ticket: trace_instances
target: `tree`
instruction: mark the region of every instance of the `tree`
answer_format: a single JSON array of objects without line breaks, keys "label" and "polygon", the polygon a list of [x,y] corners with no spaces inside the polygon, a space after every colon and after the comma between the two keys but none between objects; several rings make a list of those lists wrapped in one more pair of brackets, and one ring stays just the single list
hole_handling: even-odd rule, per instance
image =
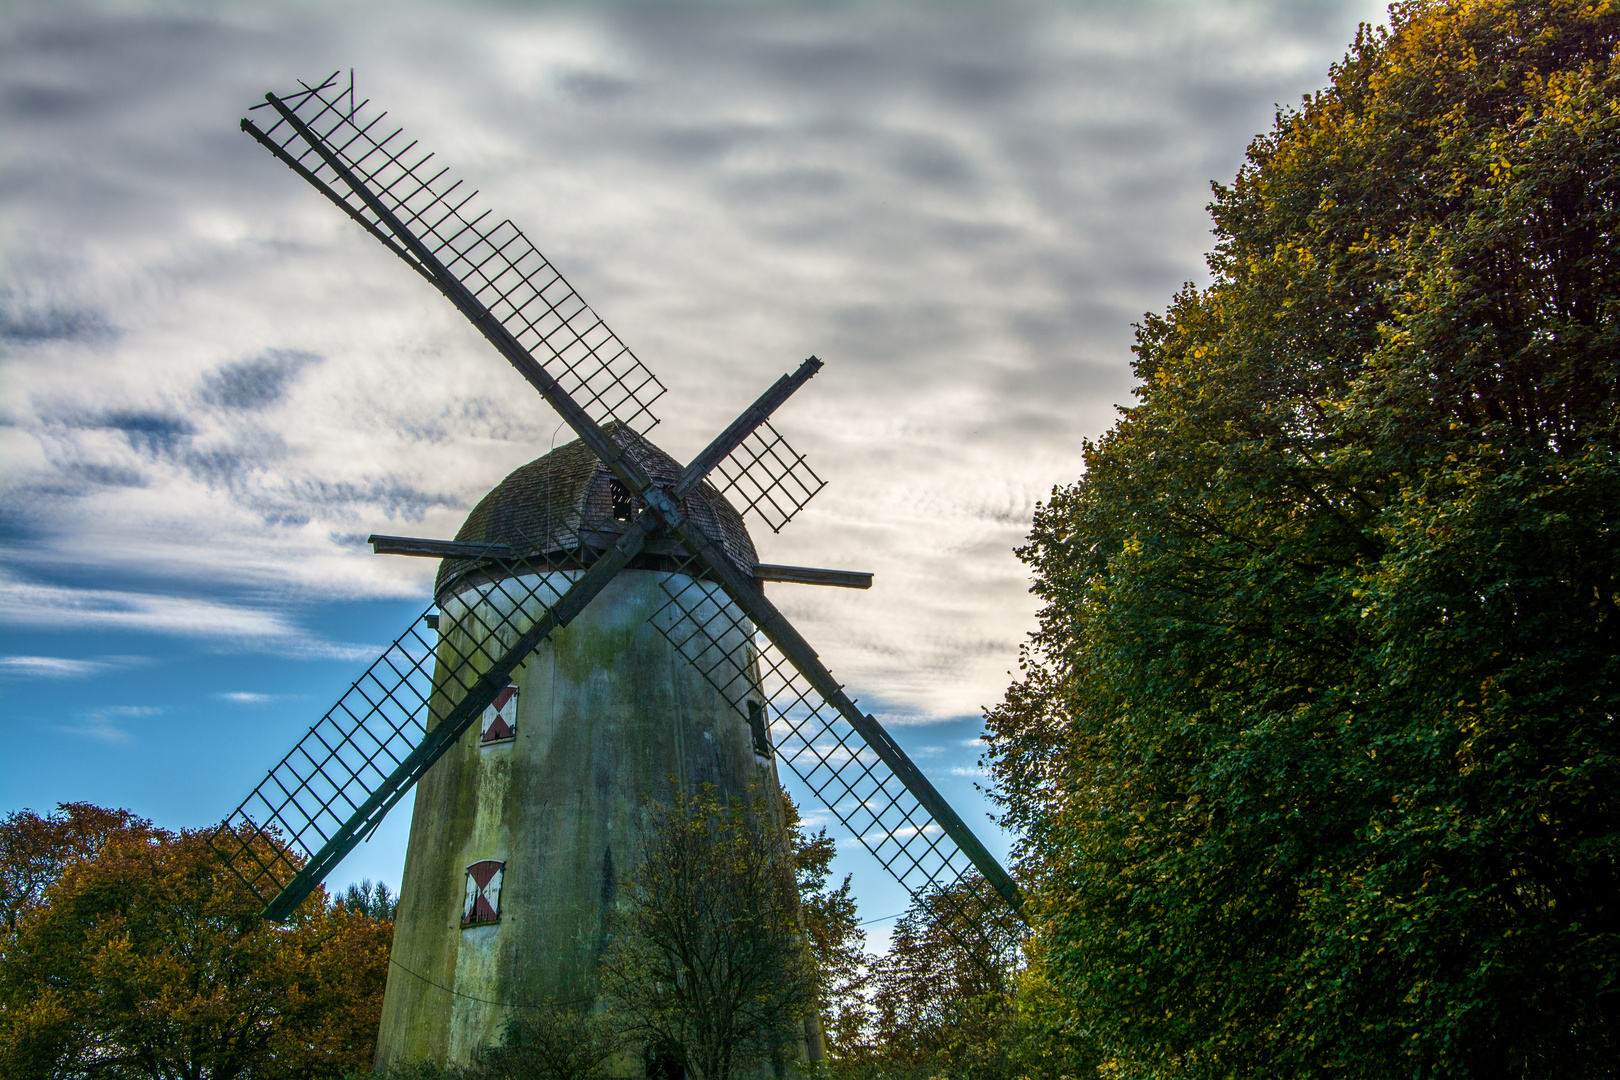
[{"label": "tree", "polygon": [[1017,973],[1018,940],[1013,922],[1000,897],[978,876],[920,896],[896,924],[888,953],[871,959],[873,1018],[864,1071],[903,1076],[985,1079],[1013,1076],[1014,985]]},{"label": "tree", "polygon": [[152,824],[124,810],[109,810],[84,803],[63,803],[55,811],[43,817],[28,809],[13,811],[0,820],[0,918],[7,931],[14,932],[19,918],[41,904],[46,889],[72,863],[94,856],[112,836],[133,836],[150,830]]},{"label": "tree", "polygon": [[1038,953],[1031,957],[1025,931],[984,879],[977,875],[919,897],[897,923],[888,953],[866,958],[870,973],[866,1005],[868,1020],[859,1035],[831,1059],[831,1073],[845,1080],[1003,1080],[1072,1077],[1094,1072],[1095,1056],[1070,1027],[1060,999],[1053,993]]},{"label": "tree", "polygon": [[340,897],[333,902],[347,911],[362,914],[378,921],[393,922],[398,908],[398,899],[383,881],[374,883],[368,878],[357,884],[352,882]]},{"label": "tree", "polygon": [[800,929],[796,887],[778,817],[762,796],[720,804],[711,786],[693,794],[675,792],[668,805],[649,807],[645,858],[628,878],[600,975],[605,996],[631,1031],[645,1039],[653,1053],[677,1055],[685,1069],[702,1080],[730,1080],[740,1068],[779,1054],[802,1038],[804,1018],[815,1010],[818,987],[816,970]]},{"label": "tree", "polygon": [[837,888],[829,887],[830,865],[836,853],[836,845],[823,828],[812,835],[805,829],[795,803],[784,795],[785,822],[798,889],[799,913],[818,974],[817,1009],[828,1055],[833,1056],[853,1051],[859,1044],[870,1015],[864,997],[869,981],[865,952],[865,935],[861,928],[848,874]]},{"label": "tree", "polygon": [[392,925],[327,904],[319,893],[282,926],[261,919],[259,902],[214,855],[203,832],[170,833],[123,814],[88,858],[66,864],[0,943],[0,1076],[24,1078],[264,1078],[326,1076],[369,1066],[380,1010]]},{"label": "tree", "polygon": [[1024,549],[1044,606],[1018,682],[989,717],[993,765],[1009,823],[1020,829],[1050,983],[1101,1048],[1108,1076],[1611,1076],[1620,1013],[1620,774],[1619,430],[1615,424],[1620,285],[1620,13],[1612,2],[1426,1],[1396,5],[1388,31],[1363,30],[1326,90],[1281,113],[1231,187],[1216,187],[1213,284],[1184,292],[1137,331],[1137,402],[1087,455],[1085,477],[1040,508]]}]

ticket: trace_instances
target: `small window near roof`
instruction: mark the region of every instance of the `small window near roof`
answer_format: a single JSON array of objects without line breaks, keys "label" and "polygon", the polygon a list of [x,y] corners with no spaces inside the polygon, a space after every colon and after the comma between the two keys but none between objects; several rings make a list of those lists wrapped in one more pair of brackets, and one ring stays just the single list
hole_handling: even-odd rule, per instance
[{"label": "small window near roof", "polygon": [[481,744],[486,745],[515,739],[518,696],[518,688],[514,685],[507,685],[484,712],[482,720]]},{"label": "small window near roof", "polygon": [[462,922],[463,928],[499,922],[500,910],[500,896],[504,865],[503,861],[485,860],[469,865],[466,872],[466,892]]},{"label": "small window near roof", "polygon": [[630,492],[622,482],[616,477],[611,477],[609,483],[613,518],[620,522],[627,522],[633,517],[633,505]]}]

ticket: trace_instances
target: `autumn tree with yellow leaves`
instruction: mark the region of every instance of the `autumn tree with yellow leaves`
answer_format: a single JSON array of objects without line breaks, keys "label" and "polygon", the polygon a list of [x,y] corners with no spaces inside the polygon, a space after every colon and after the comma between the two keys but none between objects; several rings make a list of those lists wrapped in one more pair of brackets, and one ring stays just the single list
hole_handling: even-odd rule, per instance
[{"label": "autumn tree with yellow leaves", "polygon": [[69,803],[48,816],[17,810],[0,822],[0,886],[9,909],[0,940],[0,1076],[10,1080],[169,1080],[180,1077],[213,1080],[337,1077],[369,1069],[381,1007],[393,924],[314,895],[283,925],[260,918],[261,904],[215,856],[203,832],[168,832],[128,813]]}]

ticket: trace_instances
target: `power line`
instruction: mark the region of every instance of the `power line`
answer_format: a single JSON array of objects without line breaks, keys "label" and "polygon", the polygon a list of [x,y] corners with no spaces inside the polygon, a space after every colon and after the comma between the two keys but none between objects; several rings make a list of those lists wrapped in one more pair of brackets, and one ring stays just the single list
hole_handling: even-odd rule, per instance
[{"label": "power line", "polygon": [[885,921],[889,919],[895,919],[907,913],[905,912],[899,912],[891,915],[873,918],[856,923],[858,926],[862,926],[877,922]]},{"label": "power line", "polygon": [[517,1008],[540,1009],[579,1004],[595,1000],[589,997],[541,1004],[529,1004],[506,1002],[466,994],[444,985],[405,966],[390,956],[389,962],[420,981],[458,998],[509,1008]]}]

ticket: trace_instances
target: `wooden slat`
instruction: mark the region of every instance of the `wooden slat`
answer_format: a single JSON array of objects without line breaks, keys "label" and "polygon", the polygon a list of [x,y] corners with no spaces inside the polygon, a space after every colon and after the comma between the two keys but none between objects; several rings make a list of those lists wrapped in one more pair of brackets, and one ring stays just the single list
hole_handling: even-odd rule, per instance
[{"label": "wooden slat", "polygon": [[768,564],[755,564],[752,577],[759,581],[772,581],[859,589],[868,589],[873,585],[874,573]]},{"label": "wooden slat", "polygon": [[482,557],[513,558],[513,553],[506,544],[485,544],[394,536],[372,535],[367,539],[374,549],[373,553],[438,558],[478,558]]}]

